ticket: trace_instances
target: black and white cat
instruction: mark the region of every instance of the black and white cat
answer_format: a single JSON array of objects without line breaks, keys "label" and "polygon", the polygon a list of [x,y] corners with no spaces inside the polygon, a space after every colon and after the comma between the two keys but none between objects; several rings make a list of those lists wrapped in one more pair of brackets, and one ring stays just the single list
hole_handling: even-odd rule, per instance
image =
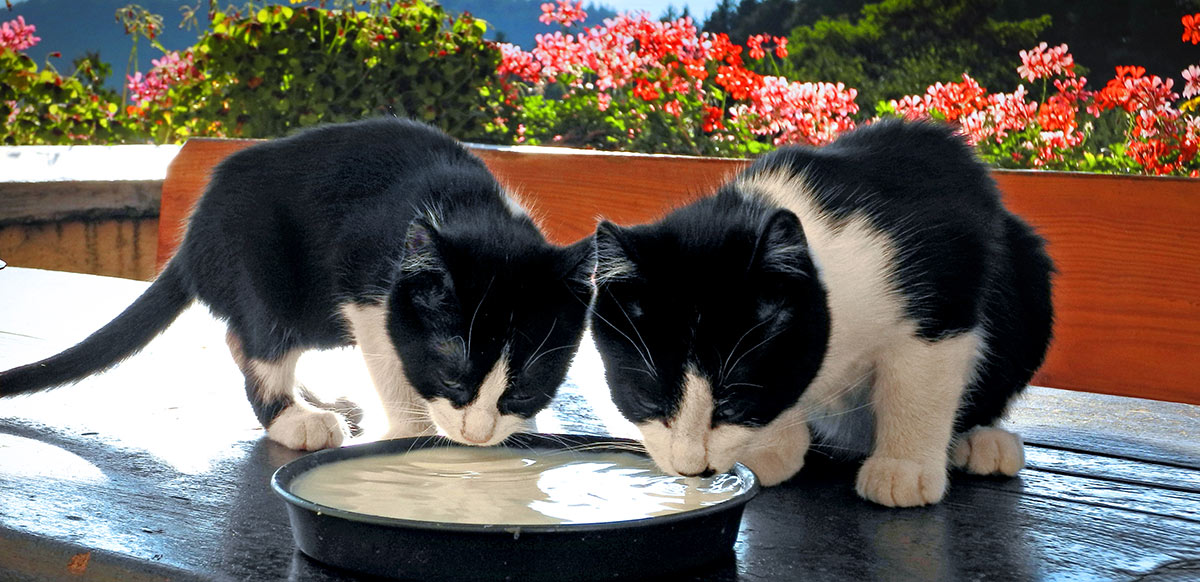
[{"label": "black and white cat", "polygon": [[0,373],[0,396],[27,393],[76,381],[112,366],[143,348],[197,298],[228,324],[227,344],[245,377],[248,399],[270,438],[291,448],[311,450],[341,445],[347,433],[343,417],[312,406],[295,392],[294,368],[302,351],[358,343],[388,416],[390,437],[430,433],[430,417],[452,440],[486,446],[503,440],[551,401],[580,342],[590,290],[591,241],[561,249],[548,243],[526,212],[508,195],[477,157],[444,133],[422,124],[390,118],[315,128],[237,152],[217,166],[208,189],[197,205],[179,251],[148,290],[117,318],[74,347],[42,361]]},{"label": "black and white cat", "polygon": [[939,502],[946,491],[948,461],[973,473],[1015,475],[1024,464],[1022,440],[994,425],[1043,361],[1051,335],[1050,261],[1033,230],[1005,209],[987,170],[949,129],[936,125],[881,121],[848,134],[825,148],[784,147],[762,158],[714,195],[675,210],[657,223],[626,228],[603,222],[596,232],[597,262],[592,326],[615,404],[641,431],[647,448],[660,467],[676,474],[699,475],[726,470],[739,461],[752,468],[766,485],[781,483],[800,470],[812,437],[832,449],[866,457],[856,480],[860,496],[887,506],[914,506]]}]

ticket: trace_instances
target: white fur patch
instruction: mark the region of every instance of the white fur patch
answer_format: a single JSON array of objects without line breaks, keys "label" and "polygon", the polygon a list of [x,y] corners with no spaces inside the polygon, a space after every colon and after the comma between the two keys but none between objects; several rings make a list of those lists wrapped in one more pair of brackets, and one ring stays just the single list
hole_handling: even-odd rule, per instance
[{"label": "white fur patch", "polygon": [[384,438],[398,438],[434,434],[433,425],[426,401],[416,391],[405,376],[402,363],[387,331],[387,320],[388,312],[382,301],[376,304],[362,305],[348,303],[343,305],[341,311],[361,351],[389,426]]},{"label": "white fur patch", "polygon": [[912,337],[894,343],[881,353],[877,361],[873,401],[876,419],[876,434],[874,450],[859,472],[856,489],[862,497],[884,505],[905,507],[935,503],[941,500],[947,487],[947,456],[954,421],[964,389],[974,372],[981,342],[977,331],[934,342]]},{"label": "white fur patch", "polygon": [[447,400],[443,398],[436,399],[429,404],[433,419],[449,438],[464,444],[486,446],[497,444],[524,426],[526,420],[516,415],[501,414],[498,409],[498,401],[508,387],[508,358],[506,349],[479,386],[476,398],[461,409],[457,409]]},{"label": "white fur patch", "polygon": [[248,367],[257,387],[256,399],[266,402],[286,398],[292,400],[293,404],[284,409],[267,427],[268,438],[294,450],[316,450],[340,446],[349,432],[344,419],[336,413],[316,409],[295,395],[295,370],[300,351],[293,351],[274,362],[252,359],[248,359]]},{"label": "white fur patch", "polygon": [[295,386],[295,370],[301,351],[294,351],[286,354],[275,362],[253,359],[248,360],[250,372],[256,381],[258,399],[262,401],[276,400],[280,398],[293,398]]},{"label": "white fur patch", "polygon": [[655,463],[666,472],[679,475],[697,475],[709,470],[720,472],[728,471],[739,458],[745,444],[754,430],[734,425],[722,425],[712,428],[713,404],[710,382],[692,371],[685,373],[683,398],[676,413],[666,425],[655,420],[637,425],[647,449]]}]

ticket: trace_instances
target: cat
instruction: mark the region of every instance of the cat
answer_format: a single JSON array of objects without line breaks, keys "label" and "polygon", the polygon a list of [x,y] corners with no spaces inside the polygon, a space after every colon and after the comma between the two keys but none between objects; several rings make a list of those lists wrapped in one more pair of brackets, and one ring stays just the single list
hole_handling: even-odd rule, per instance
[{"label": "cat", "polygon": [[936,504],[946,493],[948,462],[971,473],[1015,475],[1024,465],[1022,440],[995,425],[1044,359],[1052,333],[1051,261],[1038,234],[1004,207],[987,169],[953,131],[939,124],[881,121],[850,131],[823,149],[789,145],[764,156],[712,195],[676,209],[657,222],[628,228],[601,221],[595,233],[596,259],[592,328],[615,406],[639,428],[648,451],[661,468],[674,474],[707,476],[742,461],[768,486],[780,483],[797,474],[814,439],[827,450],[865,459],[855,479],[859,496],[888,507]]},{"label": "cat", "polygon": [[220,163],[192,215],[178,252],[151,286],[121,315],[74,347],[42,361],[0,373],[0,396],[28,393],[76,381],[106,369],[141,350],[196,298],[228,325],[227,344],[244,377],[247,397],[270,439],[293,449],[312,450],[340,446],[348,434],[344,417],[309,404],[296,389],[293,371],[302,351],[358,343],[389,420],[388,436],[413,436],[432,432],[431,418],[452,440],[476,446],[501,442],[551,401],[581,340],[591,291],[592,247],[588,239],[565,248],[549,244],[526,211],[501,186],[480,159],[442,131],[420,123],[390,117],[317,127],[241,150]]}]

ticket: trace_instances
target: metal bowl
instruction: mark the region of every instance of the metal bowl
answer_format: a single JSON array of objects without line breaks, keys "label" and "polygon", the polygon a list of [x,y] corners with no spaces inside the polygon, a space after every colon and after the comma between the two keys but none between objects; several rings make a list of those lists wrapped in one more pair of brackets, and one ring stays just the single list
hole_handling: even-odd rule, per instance
[{"label": "metal bowl", "polygon": [[[727,502],[658,517],[614,522],[577,524],[527,525],[440,523],[373,516],[328,507],[305,500],[289,490],[295,478],[318,465],[373,455],[386,455],[424,448],[463,446],[438,436],[383,441],[315,452],[278,468],[272,479],[273,489],[286,501],[296,546],[307,555],[329,565],[378,576],[426,580],[490,580],[551,581],[657,577],[694,568],[730,557],[745,504],[758,493],[759,485],[752,471],[739,464],[732,470],[744,484]],[[510,438],[502,445],[522,449],[558,450],[588,445],[588,451],[629,452],[622,448],[602,446],[606,443],[634,442],[605,436],[520,434]]]}]

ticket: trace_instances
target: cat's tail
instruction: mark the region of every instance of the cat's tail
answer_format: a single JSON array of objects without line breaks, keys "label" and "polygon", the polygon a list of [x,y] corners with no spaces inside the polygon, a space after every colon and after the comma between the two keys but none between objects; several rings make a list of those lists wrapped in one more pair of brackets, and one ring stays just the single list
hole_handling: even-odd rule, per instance
[{"label": "cat's tail", "polygon": [[139,351],[169,326],[192,301],[192,295],[186,286],[176,261],[172,261],[150,287],[116,318],[73,347],[41,361],[0,372],[0,397],[35,392],[79,381],[88,376],[108,369]]}]

